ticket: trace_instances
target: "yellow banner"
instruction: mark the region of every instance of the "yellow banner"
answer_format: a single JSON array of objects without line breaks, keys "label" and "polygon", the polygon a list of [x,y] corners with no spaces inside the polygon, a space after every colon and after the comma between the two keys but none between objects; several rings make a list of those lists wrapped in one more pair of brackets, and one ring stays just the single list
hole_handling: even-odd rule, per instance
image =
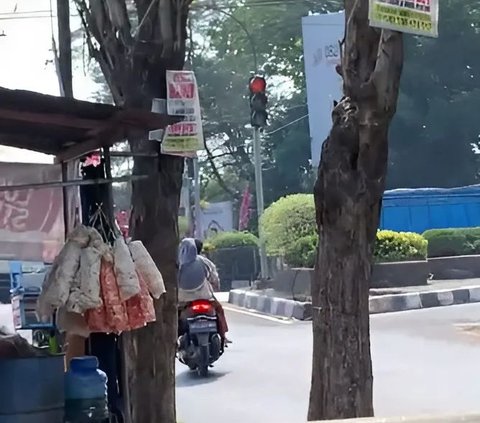
[{"label": "yellow banner", "polygon": [[199,150],[203,149],[203,143],[199,140],[197,135],[191,136],[180,137],[167,135],[164,139],[162,146],[162,150],[164,153],[173,152],[178,152],[182,151],[186,153],[191,152],[195,152]]},{"label": "yellow banner", "polygon": [[438,37],[438,0],[370,0],[369,17],[371,26],[403,32],[418,35],[422,35],[432,37]]}]

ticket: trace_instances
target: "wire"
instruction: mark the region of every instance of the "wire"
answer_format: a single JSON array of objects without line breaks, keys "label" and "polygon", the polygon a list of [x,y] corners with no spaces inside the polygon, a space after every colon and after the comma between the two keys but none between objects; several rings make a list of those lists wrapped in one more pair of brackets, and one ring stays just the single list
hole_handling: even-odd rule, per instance
[{"label": "wire", "polygon": [[264,134],[266,135],[266,136],[274,134],[296,123],[304,119],[309,116],[308,112],[307,114],[296,119],[270,132]]}]

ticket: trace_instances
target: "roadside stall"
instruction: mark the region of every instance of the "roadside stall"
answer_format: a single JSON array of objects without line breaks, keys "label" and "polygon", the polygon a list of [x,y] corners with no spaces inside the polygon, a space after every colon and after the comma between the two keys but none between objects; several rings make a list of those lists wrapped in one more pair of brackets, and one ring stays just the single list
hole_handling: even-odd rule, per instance
[{"label": "roadside stall", "polygon": [[[39,182],[35,180],[19,184],[8,183],[8,175],[0,175],[0,215],[6,220],[5,208],[17,193],[61,188],[65,243],[52,253],[51,245],[44,245],[41,259],[49,265],[41,291],[31,290],[18,262],[11,262],[12,297],[15,329],[32,329],[44,333],[45,337],[36,338],[38,346],[45,346],[46,350],[26,345],[14,335],[0,332],[0,372],[8,367],[10,376],[15,379],[15,389],[9,389],[11,379],[0,377],[0,393],[10,392],[0,402],[0,421],[55,423],[66,396],[70,409],[91,407],[92,392],[101,392],[108,379],[108,402],[109,416],[103,416],[101,404],[98,421],[122,421],[121,406],[118,336],[122,332],[141,327],[155,319],[152,296],[157,298],[164,293],[163,279],[141,242],[126,243],[115,221],[111,183],[150,178],[154,175],[136,174],[112,178],[111,161],[117,156],[135,156],[129,152],[115,152],[109,149],[132,133],[138,134],[162,129],[180,119],[161,114],[22,91],[0,88],[0,145],[21,148],[55,156],[55,165],[60,177]],[[57,395],[43,404],[41,395],[34,394],[48,388]],[[77,382],[87,376],[96,389],[81,389]],[[59,367],[59,355],[67,354],[64,366],[68,369],[64,391],[64,369]],[[15,398],[24,392],[32,399],[22,411],[22,402]],[[29,356],[31,368],[27,371],[20,358]],[[39,363],[40,358],[55,363],[49,366]],[[58,336],[59,328],[67,337]],[[75,422],[73,416],[64,421]],[[156,161],[157,154],[148,156]],[[37,306],[33,314],[33,303]]]}]

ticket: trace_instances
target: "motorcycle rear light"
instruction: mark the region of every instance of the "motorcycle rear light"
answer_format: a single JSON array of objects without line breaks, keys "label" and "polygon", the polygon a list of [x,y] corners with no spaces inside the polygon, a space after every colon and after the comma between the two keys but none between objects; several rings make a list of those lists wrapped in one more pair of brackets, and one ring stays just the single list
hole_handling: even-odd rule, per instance
[{"label": "motorcycle rear light", "polygon": [[208,301],[204,300],[200,300],[192,302],[191,307],[192,311],[199,314],[211,312],[213,308],[212,304]]}]

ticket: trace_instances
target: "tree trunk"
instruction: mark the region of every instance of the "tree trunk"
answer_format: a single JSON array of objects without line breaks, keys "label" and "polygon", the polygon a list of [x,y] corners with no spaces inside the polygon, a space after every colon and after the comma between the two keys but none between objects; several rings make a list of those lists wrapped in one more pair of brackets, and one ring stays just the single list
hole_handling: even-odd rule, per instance
[{"label": "tree trunk", "polygon": [[388,128],[395,111],[403,60],[402,35],[395,32],[370,28],[368,24],[368,0],[346,0],[346,35],[342,48],[342,63],[338,70],[344,81],[344,98],[336,105],[332,114],[333,128],[323,146],[320,166],[314,191],[319,238],[318,255],[312,287],[313,313],[313,352],[312,375],[308,420],[336,419],[373,416],[373,382],[369,330],[369,290],[373,253],[386,174],[388,154]]},{"label": "tree trunk", "polygon": [[[175,409],[175,358],[177,334],[177,286],[176,267],[178,243],[178,231],[177,222],[180,190],[182,182],[183,159],[170,156],[161,156],[158,162],[145,158],[135,160],[134,173],[160,172],[159,178],[132,182],[132,201],[133,207],[131,225],[134,237],[143,241],[163,275],[167,292],[155,305],[157,321],[144,328],[123,335],[126,371],[125,382],[129,389],[128,408],[129,421],[133,423],[172,423],[176,422]],[[132,142],[132,149],[136,151],[152,146],[152,141]]]},{"label": "tree trunk", "polygon": [[[178,215],[183,166],[183,159],[174,156],[160,155],[159,159],[136,157],[134,161],[134,173],[156,175],[146,180],[137,181],[132,184],[132,202],[131,231],[132,237],[143,242],[163,275],[167,291],[166,295],[155,303],[157,321],[144,328],[123,335],[125,400],[127,423],[175,423],[175,352],[177,336],[177,281]],[[166,70],[179,70],[183,68],[185,55],[186,25],[191,0],[141,0],[127,1],[75,0],[87,35],[87,42],[91,56],[98,61],[116,104],[128,107],[150,109],[153,98],[166,98]],[[159,152],[159,143],[129,134],[132,152]],[[132,14],[136,14],[135,19],[129,19]]]}]

